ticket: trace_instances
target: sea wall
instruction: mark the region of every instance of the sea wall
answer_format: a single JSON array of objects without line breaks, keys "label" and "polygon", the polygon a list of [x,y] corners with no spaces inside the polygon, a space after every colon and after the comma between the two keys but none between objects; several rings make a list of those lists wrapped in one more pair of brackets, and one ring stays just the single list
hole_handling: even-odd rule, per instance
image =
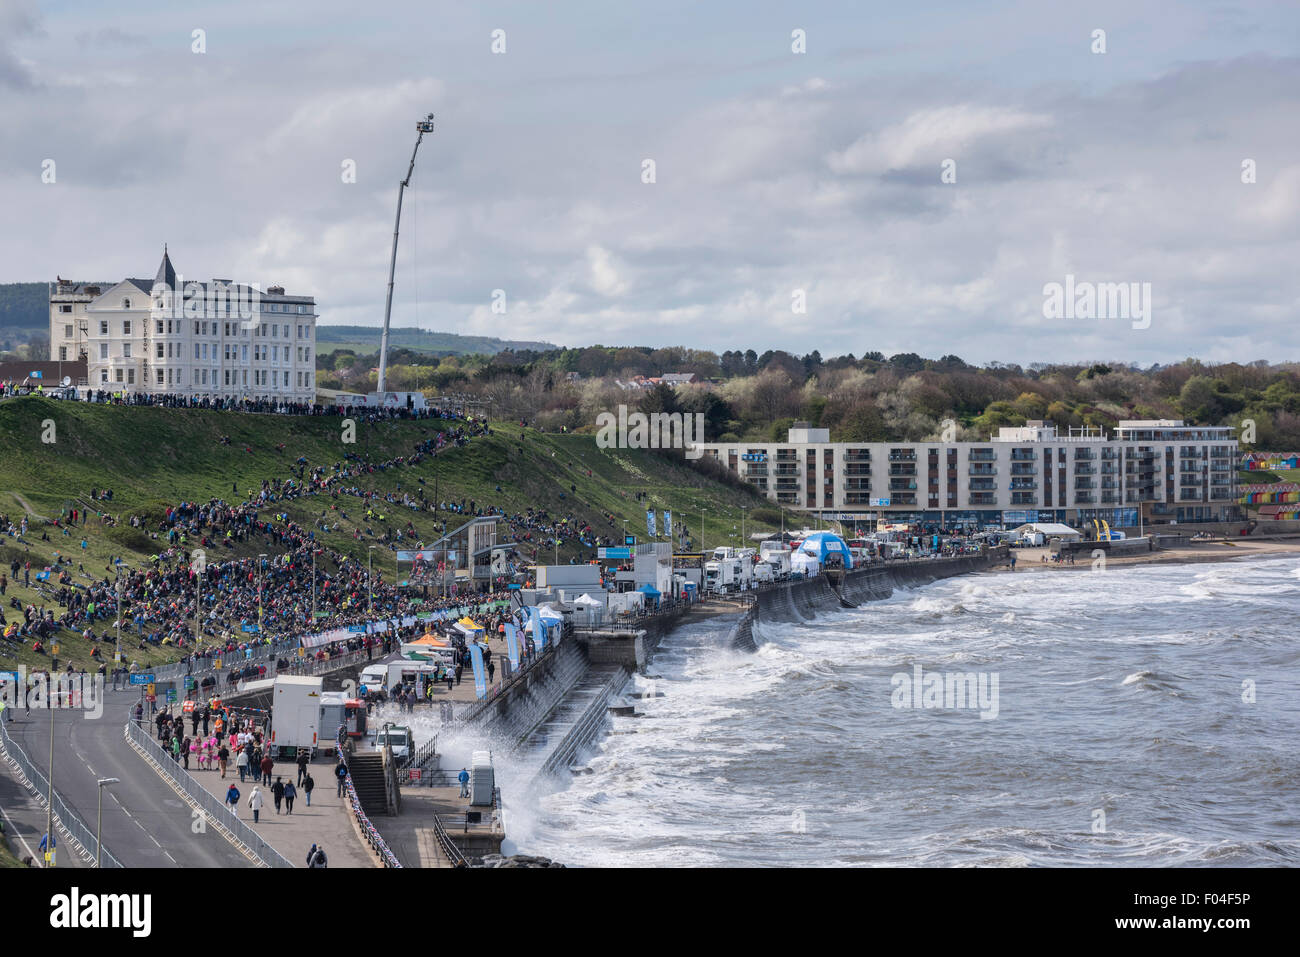
[{"label": "sea wall", "polygon": [[999,546],[978,554],[937,559],[880,562],[856,570],[824,572],[814,578],[778,583],[757,593],[753,604],[731,631],[727,643],[735,649],[755,650],[754,626],[761,622],[811,622],[821,614],[843,608],[854,608],[871,601],[888,598],[897,587],[911,587],[958,575],[985,570],[1007,561],[1007,547]]}]

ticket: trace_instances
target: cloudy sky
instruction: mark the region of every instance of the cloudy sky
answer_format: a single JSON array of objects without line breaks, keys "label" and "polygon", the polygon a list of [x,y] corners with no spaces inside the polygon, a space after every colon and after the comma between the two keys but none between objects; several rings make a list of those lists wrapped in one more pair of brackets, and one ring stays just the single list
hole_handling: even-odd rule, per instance
[{"label": "cloudy sky", "polygon": [[[953,354],[978,362],[1300,359],[1300,6],[1292,0],[1245,2],[839,2],[391,2],[162,3],[0,0],[0,281],[152,277],[165,241],[183,275],[285,285],[290,292],[317,296],[323,323],[381,323],[397,185],[409,160],[416,118],[433,111],[438,129],[423,144],[403,214],[393,324],[555,342],[863,352]],[[1151,319],[1044,317],[1045,283],[1150,283]],[[505,291],[505,315],[491,311],[496,289]],[[493,30],[504,30],[505,53],[493,53]],[[806,53],[792,52],[794,30],[806,35]],[[53,159],[55,183],[42,182],[43,163]],[[1242,183],[1245,161],[1253,161],[1256,182]],[[655,182],[643,182],[644,161],[654,161]],[[1102,29],[1106,53],[1091,52]],[[941,181],[948,159],[957,181]]]}]

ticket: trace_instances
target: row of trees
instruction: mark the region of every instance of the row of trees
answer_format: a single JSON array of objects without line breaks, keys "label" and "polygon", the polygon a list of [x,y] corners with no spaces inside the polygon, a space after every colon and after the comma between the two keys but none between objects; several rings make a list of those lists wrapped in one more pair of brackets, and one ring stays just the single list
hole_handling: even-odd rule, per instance
[{"label": "row of trees", "polygon": [[[703,412],[710,440],[782,440],[789,425],[800,419],[829,430],[834,441],[918,441],[940,437],[947,419],[956,423],[958,438],[984,441],[1000,427],[1042,418],[1060,427],[1110,428],[1121,419],[1177,418],[1200,424],[1241,425],[1247,419],[1255,421],[1256,448],[1300,449],[1300,364],[1263,361],[1210,365],[1194,360],[1143,369],[1117,363],[972,366],[954,355],[932,360],[913,354],[823,357],[816,351],[800,357],[783,351],[715,353],[678,347],[663,349],[594,346],[582,349],[433,357],[398,349],[390,353],[391,388],[466,393],[491,401],[494,414],[532,421],[544,427],[591,432],[598,414],[624,405],[644,411]],[[377,357],[344,351],[318,356],[320,386],[361,390],[375,388]],[[692,372],[705,381],[696,385],[635,390],[619,387],[636,376],[657,376],[667,372]]]}]

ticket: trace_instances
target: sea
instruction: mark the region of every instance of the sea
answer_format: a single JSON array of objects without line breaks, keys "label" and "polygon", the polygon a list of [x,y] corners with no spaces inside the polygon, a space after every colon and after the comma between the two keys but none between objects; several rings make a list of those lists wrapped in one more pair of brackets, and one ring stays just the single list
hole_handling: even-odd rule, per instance
[{"label": "sea", "polygon": [[612,718],[609,729],[562,779],[536,782],[521,757],[497,756],[511,852],[542,855],[572,866],[1260,866],[1300,864],[1300,642],[1292,631],[1300,614],[1300,559],[1292,556],[1217,563],[980,573],[895,592],[891,598],[800,624],[761,623],[757,653],[727,648],[730,616],[685,626],[664,640],[644,676],[634,676],[626,691],[638,714]]}]

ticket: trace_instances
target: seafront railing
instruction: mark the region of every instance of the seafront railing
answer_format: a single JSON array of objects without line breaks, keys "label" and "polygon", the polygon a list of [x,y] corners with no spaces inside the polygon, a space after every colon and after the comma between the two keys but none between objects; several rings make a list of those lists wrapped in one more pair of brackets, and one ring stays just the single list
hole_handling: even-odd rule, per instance
[{"label": "seafront railing", "polygon": [[[57,790],[53,792],[52,811],[55,821],[66,837],[77,845],[85,857],[93,861],[98,846],[101,861],[99,867],[118,868],[124,867],[106,847],[99,846],[96,834],[66,802]],[[7,755],[18,767],[37,792],[43,804],[50,793],[48,778],[30,759],[22,748],[9,736],[3,714],[0,714],[0,737]]]},{"label": "seafront railing", "polygon": [[277,868],[290,868],[294,866],[267,842],[250,826],[238,818],[236,813],[205,788],[154,741],[148,732],[129,717],[123,730],[127,740],[161,776],[186,796],[191,804],[204,813],[206,822],[212,825],[245,854],[254,858],[262,866]]}]

